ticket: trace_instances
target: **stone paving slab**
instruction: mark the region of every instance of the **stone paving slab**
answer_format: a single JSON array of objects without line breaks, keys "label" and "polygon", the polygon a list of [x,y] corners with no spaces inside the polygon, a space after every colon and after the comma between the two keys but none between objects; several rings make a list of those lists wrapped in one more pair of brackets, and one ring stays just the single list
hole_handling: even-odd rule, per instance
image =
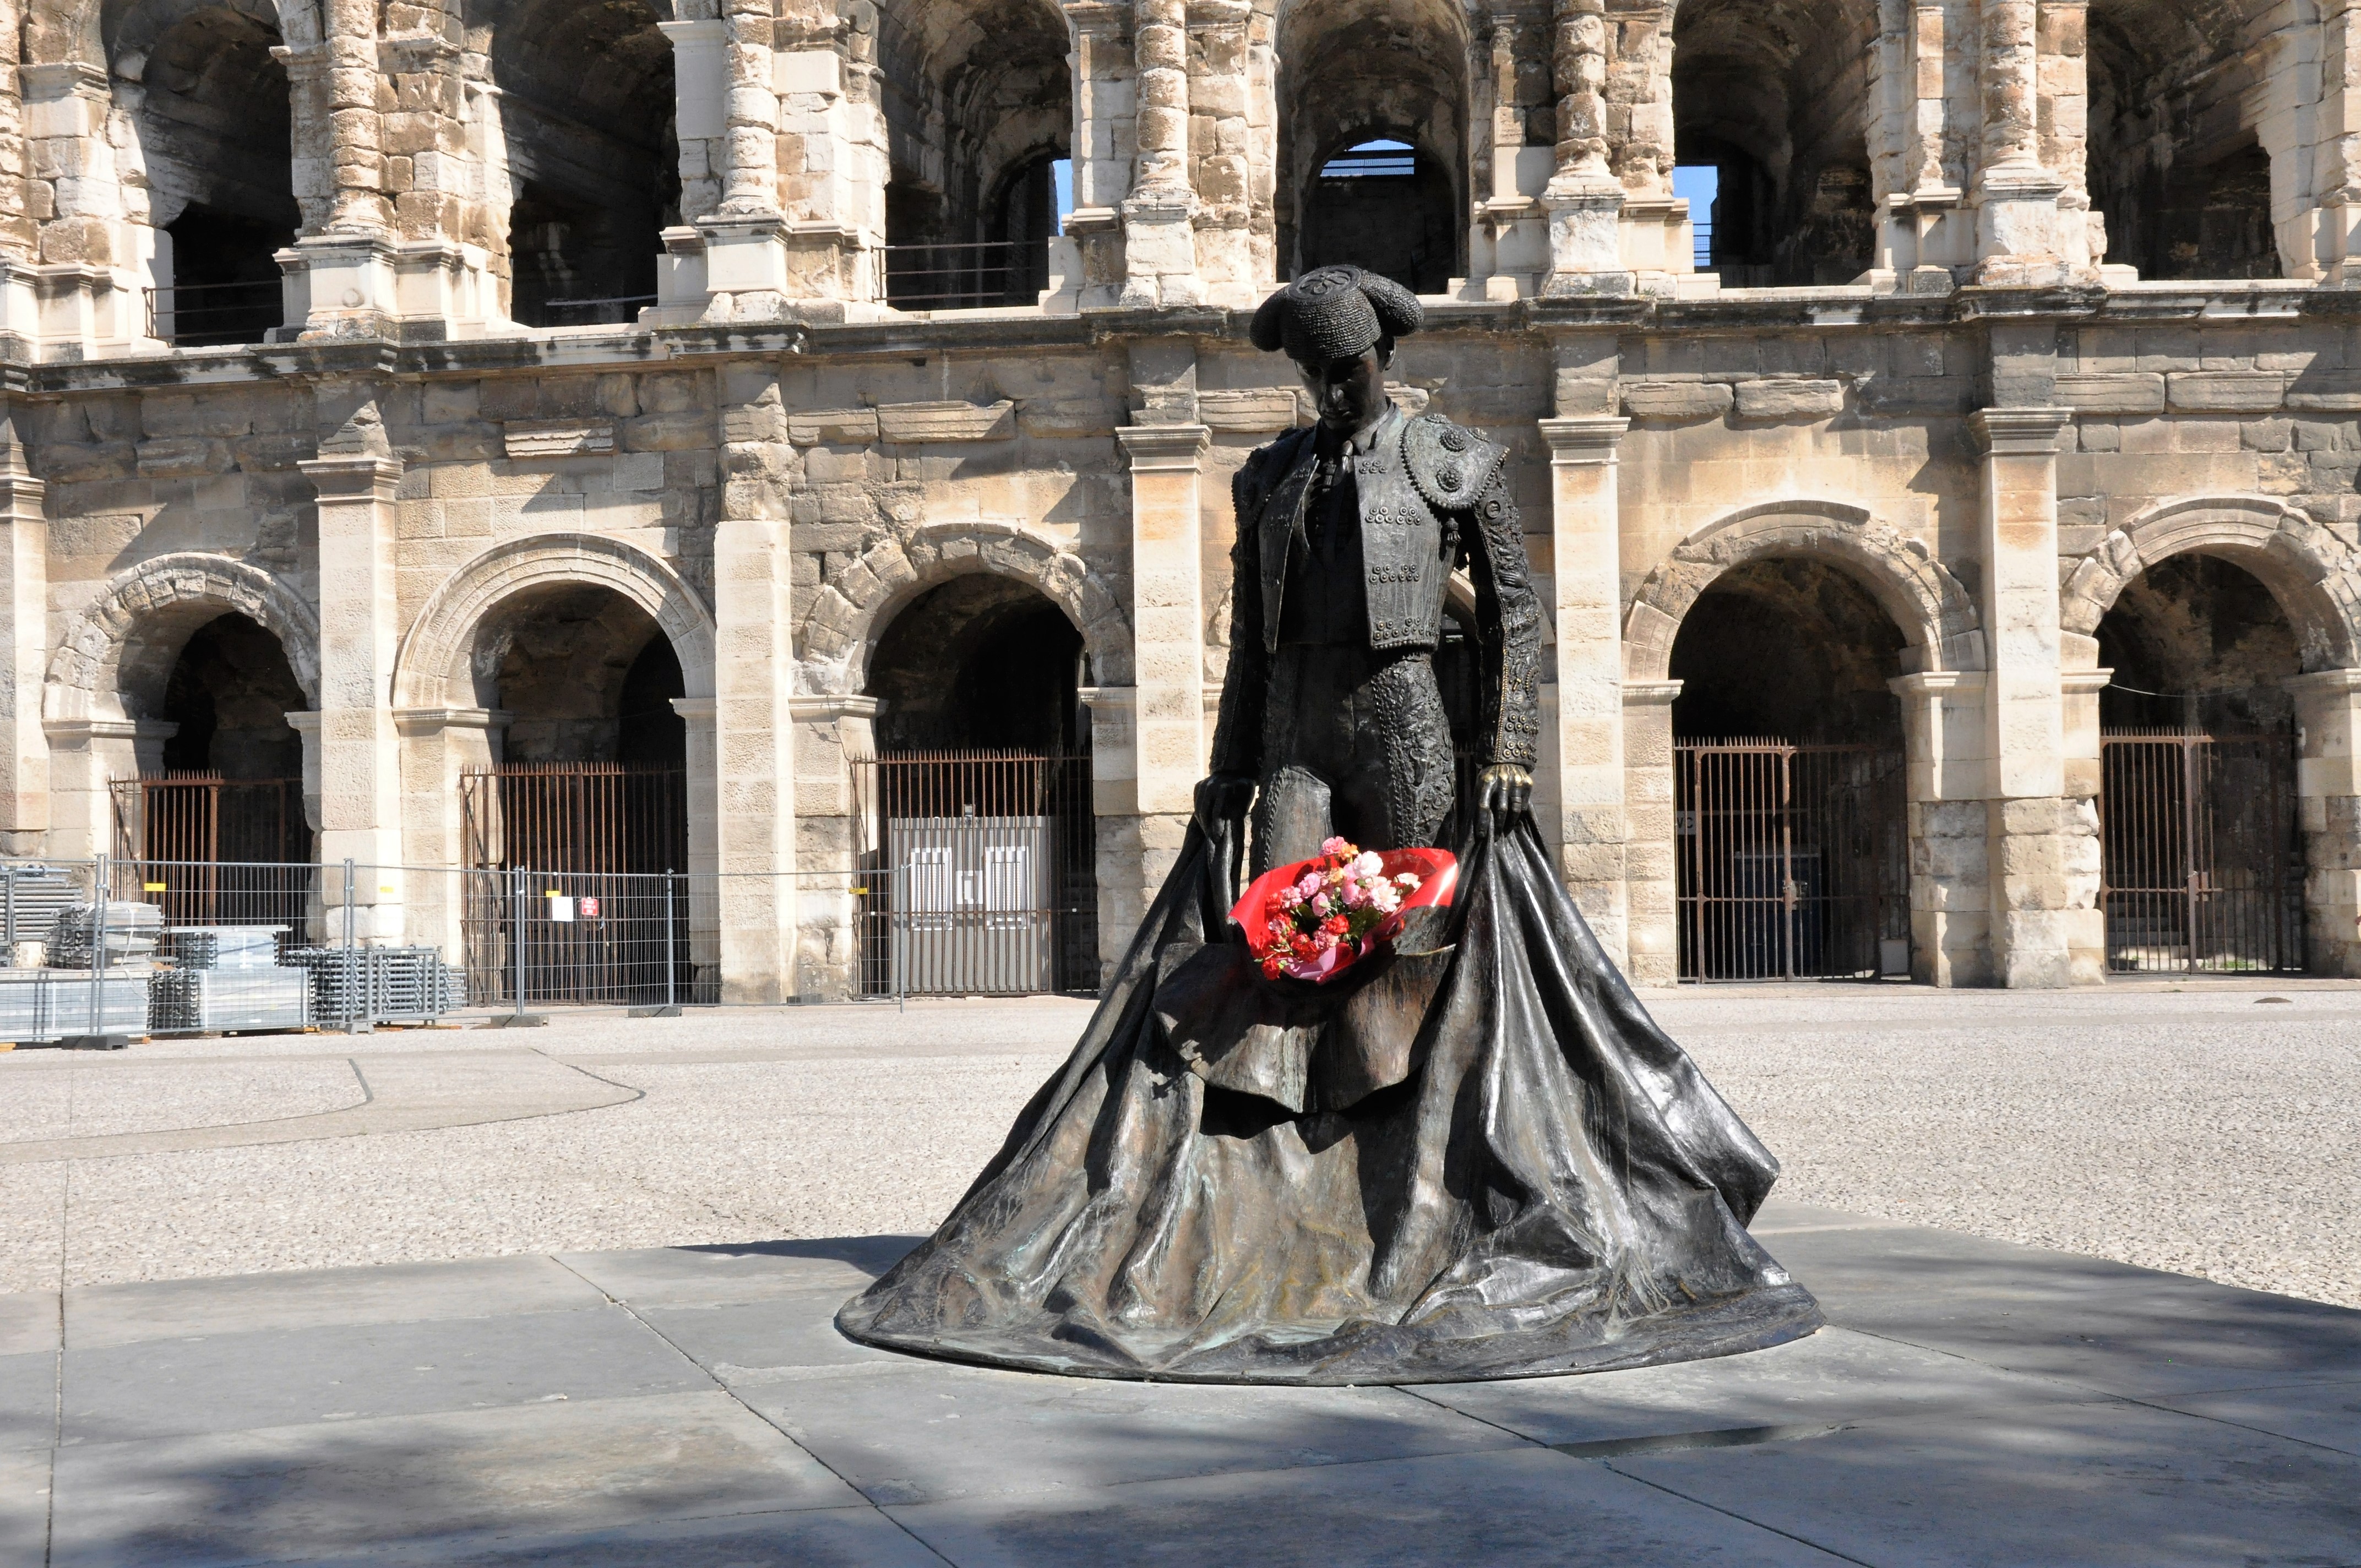
[{"label": "stone paving slab", "polygon": [[620,1310],[602,1305],[587,1310],[459,1320],[324,1326],[148,1342],[71,1354],[61,1417],[62,1442],[70,1445],[585,1399],[614,1399],[710,1389],[710,1377]]},{"label": "stone paving slab", "polygon": [[0,1356],[0,1451],[46,1449],[55,1443],[58,1376],[58,1357],[54,1352]]},{"label": "stone paving slab", "polygon": [[1809,1541],[1857,1562],[1966,1568],[1997,1563],[2122,1565],[2130,1568],[2347,1564],[2361,1560],[2361,1468],[2348,1456],[2240,1429],[2119,1401],[2030,1406],[1998,1414],[1871,1422],[1815,1440],[1741,1449],[1701,1450],[1609,1460],[1607,1467]]},{"label": "stone paving slab", "polygon": [[79,1288],[66,1293],[71,1345],[78,1351],[149,1341],[274,1329],[489,1317],[593,1308],[606,1300],[598,1288],[552,1257],[527,1255],[447,1263],[403,1264]]},{"label": "stone paving slab", "polygon": [[768,1510],[859,1506],[861,1496],[726,1394],[706,1392],[271,1429],[59,1450],[52,1568],[124,1568],[139,1563],[208,1568],[258,1562],[299,1562],[428,1539],[560,1528],[588,1530]]},{"label": "stone paving slab", "polygon": [[2361,1312],[2027,1248],[1785,1205],[1762,1227],[1780,1259],[1828,1302],[1831,1329],[1755,1355],[1617,1373],[1477,1385],[1301,1390],[1070,1379],[928,1362],[850,1344],[829,1324],[837,1306],[911,1245],[891,1235],[518,1257],[93,1288],[66,1292],[63,1353],[38,1349],[56,1297],[0,1298],[0,1327],[32,1347],[0,1365],[0,1417],[45,1445],[58,1437],[50,1395],[62,1354],[64,1445],[49,1448],[0,1449],[0,1563],[69,1568],[344,1563],[676,1568],[755,1563],[1999,1563],[2361,1564]]},{"label": "stone paving slab", "polygon": [[54,1351],[60,1343],[60,1322],[59,1298],[56,1292],[36,1292],[0,1295],[0,1355]]},{"label": "stone paving slab", "polygon": [[1227,1568],[1236,1564],[1427,1568],[1443,1563],[1504,1568],[1633,1568],[1715,1563],[1731,1568],[1834,1568],[1840,1560],[1756,1525],[1545,1450],[1522,1450],[1187,1479],[1034,1497],[991,1497],[891,1509],[893,1516],[959,1568],[1037,1568],[1042,1564],[1147,1563]]}]

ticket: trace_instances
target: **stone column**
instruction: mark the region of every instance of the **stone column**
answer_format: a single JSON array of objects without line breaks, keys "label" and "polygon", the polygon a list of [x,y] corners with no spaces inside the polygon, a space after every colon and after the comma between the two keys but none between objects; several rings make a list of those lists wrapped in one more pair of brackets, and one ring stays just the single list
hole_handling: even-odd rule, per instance
[{"label": "stone column", "polygon": [[840,319],[862,313],[846,307],[883,299],[884,284],[880,249],[885,242],[884,195],[890,163],[882,115],[875,105],[871,66],[847,60],[832,7],[779,27],[776,60],[778,115],[779,210],[785,219],[786,290],[804,319]]},{"label": "stone column", "polygon": [[781,467],[788,452],[785,413],[775,367],[748,364],[722,371],[724,482],[714,541],[715,704],[718,856],[716,910],[722,1002],[776,1003],[796,994],[791,936],[796,918],[793,723],[788,703],[794,682],[786,482]]},{"label": "stone column", "polygon": [[2361,977],[2361,670],[2339,669],[2303,674],[2283,683],[2295,696],[2298,728],[2298,797],[2305,856],[2306,968],[2314,974]]},{"label": "stone column", "polygon": [[2321,0],[2318,68],[2321,97],[2314,112],[2312,159],[2315,208],[2281,231],[2281,257],[2312,265],[2290,267],[2289,276],[2303,276],[2314,269],[2321,280],[2336,285],[2361,280],[2361,0]]},{"label": "stone column", "polygon": [[464,879],[468,861],[465,833],[462,776],[488,770],[500,760],[500,738],[512,717],[504,710],[475,707],[396,709],[392,717],[400,739],[401,780],[405,809],[402,837],[405,861],[413,868],[441,868],[440,873],[412,872],[405,880],[407,940],[439,946],[448,961],[458,962],[463,953]]},{"label": "stone column", "polygon": [[1627,291],[1631,280],[1622,269],[1620,224],[1623,189],[1608,164],[1607,108],[1604,93],[1608,36],[1604,0],[1553,0],[1553,73],[1557,94],[1557,167],[1541,199],[1549,214],[1550,269],[1542,291],[1551,295]]},{"label": "stone column", "polygon": [[1187,87],[1191,181],[1199,206],[1192,223],[1195,267],[1208,302],[1246,309],[1258,303],[1275,270],[1268,223],[1257,241],[1249,152],[1249,37],[1256,15],[1251,0],[1190,0],[1187,8],[1189,47]]},{"label": "stone column", "polygon": [[1990,667],[1985,694],[1989,779],[1987,832],[1992,868],[1993,978],[2010,988],[2057,988],[2074,983],[2073,952],[2101,946],[2089,928],[2097,921],[2098,846],[2094,810],[2067,795],[2059,596],[2056,479],[2059,436],[2070,412],[2051,407],[1984,410],[1971,417],[1972,428],[1985,447],[1982,518],[1982,611]]},{"label": "stone column", "polygon": [[727,162],[727,100],[729,63],[726,25],[719,18],[657,23],[672,49],[675,89],[675,124],[680,186],[680,225],[661,232],[664,253],[658,264],[656,309],[668,325],[702,316],[708,298],[704,240],[695,222],[714,213],[721,201],[722,173]]},{"label": "stone column", "polygon": [[686,788],[688,820],[688,864],[678,869],[687,874],[684,886],[688,902],[689,950],[695,1001],[718,1000],[721,994],[719,923],[717,894],[719,865],[719,794],[716,699],[706,696],[672,699],[672,707],[685,719]]},{"label": "stone column", "polygon": [[726,0],[723,9],[727,72],[721,200],[717,210],[694,224],[704,238],[707,287],[713,298],[712,308],[732,317],[760,319],[777,315],[790,291],[785,221],[780,205],[777,137],[779,104],[774,28],[797,26],[797,18],[774,19],[770,0]]},{"label": "stone column", "polygon": [[[395,547],[401,463],[391,455],[375,400],[359,400],[351,416],[320,445],[320,457],[297,465],[317,491],[321,644],[319,704],[320,857],[324,863],[348,859],[379,872],[360,878],[355,894],[361,935],[372,942],[399,942],[403,937],[401,883],[402,792],[399,740],[389,698],[399,636]],[[337,397],[338,389],[321,388],[323,401]]]},{"label": "stone column", "polygon": [[39,222],[39,270],[27,284],[30,306],[11,289],[12,325],[29,325],[47,345],[80,346],[86,354],[143,339],[146,329],[140,287],[150,280],[156,230],[127,221],[122,171],[112,137],[110,85],[104,71],[75,62],[25,65],[19,72],[34,187],[28,193]]},{"label": "stone column", "polygon": [[1624,743],[1626,718],[1621,662],[1620,528],[1616,449],[1630,422],[1621,417],[1588,416],[1543,419],[1539,425],[1551,449],[1553,496],[1549,558],[1556,696],[1555,728],[1543,749],[1554,754],[1554,821],[1561,875],[1611,959],[1623,964],[1630,958]]},{"label": "stone column", "polygon": [[1978,65],[1982,130],[1975,200],[1978,214],[1978,261],[1974,280],[1988,286],[2043,286],[2088,279],[2088,241],[2083,213],[2060,210],[2067,183],[2041,160],[2038,0],[1978,0]]},{"label": "stone column", "polygon": [[1684,683],[1671,680],[1622,684],[1625,811],[1630,839],[1626,850],[1628,921],[1626,975],[1634,985],[1672,985],[1678,980],[1677,855],[1672,707]]},{"label": "stone column", "polygon": [[1205,288],[1198,274],[1193,225],[1197,200],[1189,181],[1190,98],[1188,71],[1187,0],[1136,0],[1134,7],[1137,98],[1134,129],[1137,148],[1135,179],[1122,204],[1125,274],[1120,302],[1128,308],[1203,303]]},{"label": "stone column", "polygon": [[1971,267],[1977,255],[1971,215],[1962,212],[1966,149],[1951,133],[1954,107],[1969,95],[1952,78],[1974,75],[1972,53],[1953,45],[1963,11],[1960,0],[1886,0],[1878,50],[1880,137],[1872,145],[1885,149],[1873,159],[1880,224],[1874,270],[1891,276],[1892,286],[1905,292],[1943,293],[1954,287],[1954,269]]},{"label": "stone column", "polygon": [[1903,675],[1887,683],[1901,702],[1906,766],[1906,801],[1913,978],[1920,982],[1947,987],[1992,983],[1993,896],[1989,875],[1987,790],[1990,773],[1983,673],[1942,671]]},{"label": "stone column", "polygon": [[1075,108],[1072,164],[1075,204],[1063,227],[1078,249],[1081,266],[1080,308],[1113,308],[1126,289],[1125,227],[1120,208],[1129,192],[1136,146],[1137,86],[1131,34],[1132,7],[1107,0],[1070,0],[1065,8],[1073,33],[1072,87]]},{"label": "stone column", "polygon": [[874,757],[874,719],[882,706],[878,698],[863,696],[814,695],[791,697],[788,707],[795,722],[796,862],[806,870],[799,892],[796,966],[799,993],[840,1000],[858,994],[862,959],[856,886],[862,880],[866,854],[879,846],[862,840],[862,829],[875,830],[874,801],[866,813],[855,794],[851,759]]},{"label": "stone column", "polygon": [[45,486],[27,471],[12,417],[0,411],[0,658],[6,662],[0,673],[0,851],[17,856],[40,853],[49,827],[49,743],[40,725],[48,650],[47,523],[44,509]]}]

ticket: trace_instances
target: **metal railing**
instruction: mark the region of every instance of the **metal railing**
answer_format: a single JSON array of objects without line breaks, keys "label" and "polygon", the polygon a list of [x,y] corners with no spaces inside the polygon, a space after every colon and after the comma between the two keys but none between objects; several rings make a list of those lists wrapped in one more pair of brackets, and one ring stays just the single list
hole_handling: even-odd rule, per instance
[{"label": "metal railing", "polygon": [[271,330],[284,324],[284,281],[271,280],[219,284],[179,284],[144,290],[148,334],[178,346],[229,345],[264,342]]},{"label": "metal railing", "polygon": [[1031,305],[1048,283],[1048,240],[896,245],[883,247],[887,302],[896,308],[937,310],[986,308]]}]

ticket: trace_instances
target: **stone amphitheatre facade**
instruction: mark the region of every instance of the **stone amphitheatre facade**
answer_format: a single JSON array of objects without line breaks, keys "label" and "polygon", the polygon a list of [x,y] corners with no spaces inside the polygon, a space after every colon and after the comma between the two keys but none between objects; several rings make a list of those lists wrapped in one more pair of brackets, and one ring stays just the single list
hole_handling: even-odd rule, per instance
[{"label": "stone amphitheatre facade", "polygon": [[[685,777],[686,869],[719,888],[705,959],[733,1000],[838,993],[857,982],[849,912],[863,840],[862,761],[902,747],[1086,749],[1099,956],[1112,959],[1178,845],[1226,650],[1231,474],[1252,447],[1306,415],[1287,366],[1247,346],[1245,314],[1278,281],[1320,260],[1368,258],[1422,291],[1430,324],[1394,360],[1400,395],[1507,443],[1549,625],[1539,820],[1605,946],[1644,981],[1683,970],[1681,863],[1703,804],[1680,795],[1675,751],[1702,735],[1882,749],[1896,757],[1892,933],[1922,980],[2042,988],[2098,981],[2111,958],[2103,880],[2108,735],[2177,727],[2283,737],[2288,835],[2187,872],[2228,885],[2284,848],[2309,970],[2361,974],[2361,575],[2360,25],[2353,0],[10,0],[0,92],[0,531],[5,531],[5,847],[21,856],[109,851],[117,782],[173,769],[300,775],[316,858],[380,866],[368,934],[432,938],[452,916],[433,871],[467,861],[463,776],[497,765],[630,760],[632,715],[654,711]],[[1675,192],[1676,170],[1710,171],[1714,220]]]}]

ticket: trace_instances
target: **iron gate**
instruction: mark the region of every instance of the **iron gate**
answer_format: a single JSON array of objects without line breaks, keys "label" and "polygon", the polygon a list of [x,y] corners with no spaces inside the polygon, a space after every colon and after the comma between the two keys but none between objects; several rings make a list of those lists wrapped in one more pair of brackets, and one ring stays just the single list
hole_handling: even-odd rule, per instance
[{"label": "iron gate", "polygon": [[227,780],[212,773],[172,773],[162,777],[113,781],[115,895],[161,904],[166,925],[280,925],[299,942],[316,914],[313,839],[298,779]]},{"label": "iron gate", "polygon": [[2125,730],[2102,735],[2103,895],[2109,970],[2114,972],[2300,972],[2303,967],[2303,852],[2297,811],[2295,740],[2286,734],[2213,735]]},{"label": "iron gate", "polygon": [[686,778],[681,769],[606,762],[507,764],[464,773],[460,781],[467,875],[461,925],[470,1001],[479,1004],[564,1003],[655,1005],[703,997],[696,988],[690,936],[691,903],[682,873],[686,857]]},{"label": "iron gate", "polygon": [[863,992],[871,994],[1016,994],[1045,992],[1094,992],[1099,984],[1094,817],[1090,756],[918,751],[851,762],[863,870],[893,873],[856,880]]},{"label": "iron gate", "polygon": [[1907,970],[1909,951],[1905,767],[1900,750],[1866,745],[1797,746],[1769,739],[1678,741],[1675,745],[1675,867],[1679,978],[1695,981],[1864,977]]}]

